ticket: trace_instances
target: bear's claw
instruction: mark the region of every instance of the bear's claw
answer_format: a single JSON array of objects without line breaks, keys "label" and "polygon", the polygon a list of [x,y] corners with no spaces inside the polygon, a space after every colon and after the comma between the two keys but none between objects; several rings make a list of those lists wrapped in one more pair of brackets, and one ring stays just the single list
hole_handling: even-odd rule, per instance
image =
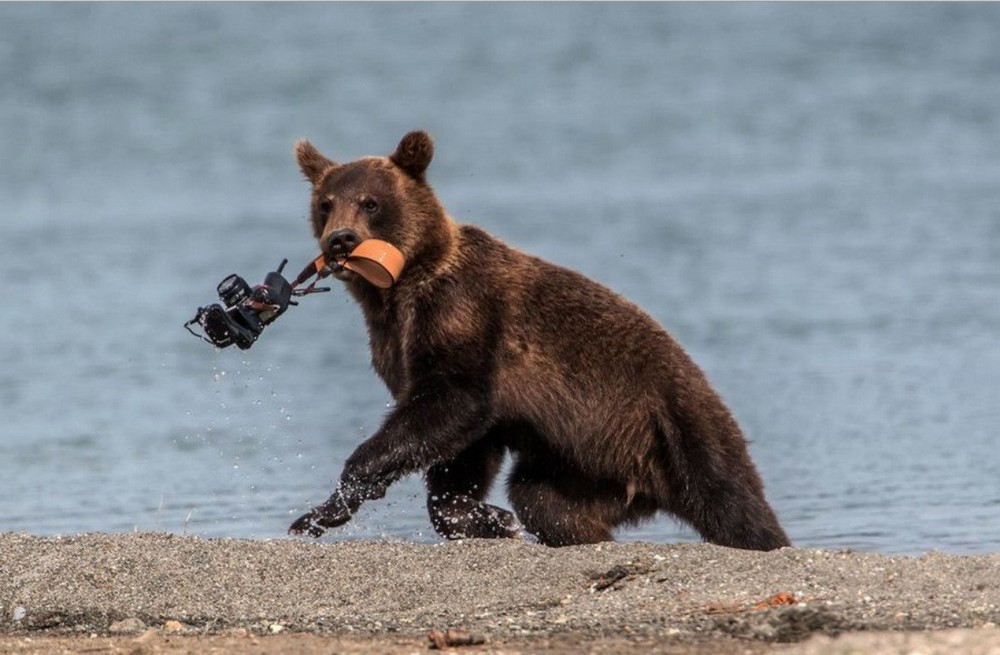
[{"label": "bear's claw", "polygon": [[292,523],[288,530],[289,534],[296,535],[302,535],[307,534],[312,537],[317,538],[324,534],[325,528],[316,522],[316,517],[312,511],[300,517]]},{"label": "bear's claw", "polygon": [[335,494],[332,498],[322,505],[312,508],[308,513],[303,515],[294,521],[289,528],[289,534],[298,535],[307,534],[312,537],[317,538],[323,535],[327,529],[341,526],[349,521],[352,515],[351,511],[343,502],[340,494]]}]

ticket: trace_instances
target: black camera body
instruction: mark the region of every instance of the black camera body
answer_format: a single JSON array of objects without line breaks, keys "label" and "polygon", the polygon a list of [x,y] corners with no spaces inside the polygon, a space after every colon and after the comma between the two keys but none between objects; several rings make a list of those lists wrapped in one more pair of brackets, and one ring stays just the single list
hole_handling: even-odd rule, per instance
[{"label": "black camera body", "polygon": [[[286,311],[289,305],[298,304],[291,298],[294,294],[292,285],[280,274],[288,260],[283,260],[278,269],[267,274],[263,283],[253,288],[241,277],[234,273],[223,279],[217,287],[218,295],[224,306],[217,303],[204,307],[199,307],[195,316],[185,324],[187,330],[220,348],[224,348],[234,344],[241,349],[249,349],[267,325]],[[205,336],[196,334],[190,327],[196,323],[201,326]]]}]

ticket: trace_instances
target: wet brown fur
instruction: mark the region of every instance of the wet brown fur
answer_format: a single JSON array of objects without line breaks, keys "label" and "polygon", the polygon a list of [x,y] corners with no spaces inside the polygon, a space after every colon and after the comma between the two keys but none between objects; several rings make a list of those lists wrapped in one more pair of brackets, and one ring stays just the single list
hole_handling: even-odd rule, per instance
[{"label": "wet brown fur", "polygon": [[[346,272],[346,286],[361,306],[368,328],[374,368],[389,388],[397,404],[380,429],[351,455],[332,497],[293,524],[292,531],[316,534],[347,521],[364,500],[381,497],[388,485],[408,473],[425,472],[428,489],[428,506],[435,528],[446,537],[512,537],[525,529],[550,546],[610,540],[615,526],[635,523],[664,510],[692,524],[707,541],[740,548],[772,549],[789,543],[768,503],[739,427],[700,369],[669,334],[637,306],[584,276],[514,249],[476,227],[457,224],[443,209],[424,176],[433,154],[433,141],[424,131],[406,134],[393,154],[337,165],[304,140],[295,145],[300,168],[313,185],[311,226],[322,247],[333,230],[353,229],[361,239],[376,237],[393,243],[406,255],[406,268],[395,286],[383,291]],[[507,491],[516,515],[483,502],[506,451],[515,459]]]}]

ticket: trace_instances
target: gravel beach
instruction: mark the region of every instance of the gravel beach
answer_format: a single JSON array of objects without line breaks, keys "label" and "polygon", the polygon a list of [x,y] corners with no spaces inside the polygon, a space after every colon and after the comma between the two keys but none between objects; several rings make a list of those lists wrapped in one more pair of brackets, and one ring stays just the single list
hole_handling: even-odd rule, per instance
[{"label": "gravel beach", "polygon": [[19,534],[0,534],[0,652],[139,652],[408,653],[428,650],[428,631],[439,631],[438,639],[457,637],[485,643],[454,646],[463,652],[856,653],[1000,653],[1000,555],[954,556],[933,553],[918,557],[789,548],[769,553],[733,550],[709,545],[605,544],[557,549],[506,540],[449,542],[435,545],[388,542],[312,542],[297,540],[215,540],[151,533],[41,537]]}]

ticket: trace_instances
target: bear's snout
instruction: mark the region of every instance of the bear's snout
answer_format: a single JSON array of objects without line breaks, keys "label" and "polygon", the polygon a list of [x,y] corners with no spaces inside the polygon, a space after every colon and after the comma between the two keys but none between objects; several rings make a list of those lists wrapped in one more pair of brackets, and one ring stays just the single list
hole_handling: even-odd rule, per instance
[{"label": "bear's snout", "polygon": [[357,233],[350,229],[341,229],[331,232],[325,239],[322,248],[327,257],[331,259],[337,259],[345,257],[358,246],[361,240]]}]

